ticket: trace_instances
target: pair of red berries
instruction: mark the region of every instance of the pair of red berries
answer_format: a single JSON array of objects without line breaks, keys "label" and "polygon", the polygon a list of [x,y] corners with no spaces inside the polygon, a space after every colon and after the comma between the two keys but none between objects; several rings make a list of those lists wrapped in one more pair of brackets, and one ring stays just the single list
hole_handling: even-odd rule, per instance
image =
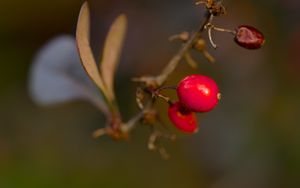
[{"label": "pair of red berries", "polygon": [[176,128],[177,128],[183,132],[188,133],[194,133],[198,131],[198,126],[196,118],[196,112],[207,112],[212,110],[217,104],[220,98],[220,95],[218,87],[214,80],[206,76],[200,75],[190,75],[181,80],[177,88],[177,93],[179,101],[173,104],[171,104],[168,110],[168,114],[169,118]]}]

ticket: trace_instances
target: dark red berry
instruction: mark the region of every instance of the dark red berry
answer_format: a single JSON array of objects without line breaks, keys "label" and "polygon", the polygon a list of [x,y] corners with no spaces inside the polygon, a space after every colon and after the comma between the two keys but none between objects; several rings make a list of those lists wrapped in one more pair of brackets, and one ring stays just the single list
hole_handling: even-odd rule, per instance
[{"label": "dark red berry", "polygon": [[198,127],[196,118],[196,114],[187,108],[179,102],[177,102],[169,106],[168,113],[169,118],[171,121],[175,126],[177,128],[183,132],[188,133],[195,133],[198,131]]},{"label": "dark red berry", "polygon": [[193,111],[198,112],[207,112],[213,109],[217,104],[220,98],[220,95],[218,87],[214,80],[206,76],[200,75],[191,75],[186,77],[179,83],[179,84],[177,88],[177,94],[181,103],[183,103],[185,106]]},{"label": "dark red berry", "polygon": [[247,49],[258,49],[262,47],[265,41],[264,35],[258,30],[252,26],[242,25],[243,26],[239,26],[236,30],[235,38],[234,39],[235,41],[238,45]]}]

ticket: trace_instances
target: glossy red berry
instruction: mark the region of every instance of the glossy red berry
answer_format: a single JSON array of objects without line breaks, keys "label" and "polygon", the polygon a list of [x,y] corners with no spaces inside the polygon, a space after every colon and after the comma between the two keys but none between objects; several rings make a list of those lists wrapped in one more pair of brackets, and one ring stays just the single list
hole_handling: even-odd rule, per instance
[{"label": "glossy red berry", "polygon": [[186,77],[179,83],[179,84],[177,88],[177,94],[181,103],[183,103],[185,106],[193,111],[198,112],[207,112],[213,109],[217,104],[220,98],[220,95],[218,87],[214,80],[206,76],[200,75],[191,75]]},{"label": "glossy red berry", "polygon": [[171,121],[175,126],[177,128],[183,132],[188,133],[195,133],[198,131],[198,127],[196,118],[196,114],[187,108],[179,102],[177,102],[169,106],[168,113],[169,118]]},{"label": "glossy red berry", "polygon": [[247,49],[258,49],[262,47],[265,41],[264,35],[258,30],[252,26],[242,25],[243,26],[239,26],[236,30],[235,38],[234,39],[235,41],[238,45]]}]

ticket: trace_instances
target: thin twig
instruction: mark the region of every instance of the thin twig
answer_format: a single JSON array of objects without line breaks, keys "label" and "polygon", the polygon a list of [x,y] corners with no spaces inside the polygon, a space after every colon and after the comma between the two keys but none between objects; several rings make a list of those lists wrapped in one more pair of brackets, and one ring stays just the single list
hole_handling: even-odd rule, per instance
[{"label": "thin twig", "polygon": [[144,116],[145,113],[149,110],[150,110],[153,105],[153,104],[152,100],[151,102],[149,101],[145,106],[144,104],[144,109],[137,114],[131,119],[126,123],[121,126],[121,130],[126,133],[131,131],[137,124],[138,123],[141,121]]}]

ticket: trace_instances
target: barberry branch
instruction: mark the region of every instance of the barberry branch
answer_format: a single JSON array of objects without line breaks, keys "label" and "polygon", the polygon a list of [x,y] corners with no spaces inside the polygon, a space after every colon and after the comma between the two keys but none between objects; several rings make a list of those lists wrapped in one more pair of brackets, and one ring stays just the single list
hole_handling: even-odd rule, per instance
[{"label": "barberry branch", "polygon": [[[171,42],[176,40],[181,42],[182,46],[174,56],[170,60],[160,74],[156,76],[144,76],[131,79],[135,82],[138,82],[139,85],[136,92],[136,101],[140,111],[128,121],[124,122],[118,109],[112,112],[112,116],[105,128],[95,131],[93,135],[96,138],[105,134],[116,140],[128,139],[129,134],[137,125],[142,124],[149,125],[153,131],[149,138],[148,146],[150,150],[157,150],[164,159],[169,157],[164,147],[160,145],[158,139],[163,137],[173,141],[173,135],[168,136],[163,132],[159,130],[155,130],[155,125],[160,119],[158,112],[155,108],[155,103],[159,98],[169,104],[168,114],[171,121],[177,128],[186,133],[196,133],[198,129],[195,112],[207,112],[213,109],[220,99],[221,95],[215,81],[203,75],[191,75],[182,80],[177,87],[167,86],[165,84],[170,76],[176,69],[181,61],[185,60],[192,68],[196,68],[198,64],[191,55],[190,50],[194,49],[201,53],[209,62],[215,62],[214,57],[206,50],[206,41],[200,36],[205,30],[208,34],[208,37],[211,44],[214,48],[217,48],[212,36],[212,31],[226,32],[234,35],[234,39],[237,44],[248,49],[258,49],[264,44],[264,38],[261,32],[250,26],[239,26],[235,31],[214,26],[212,22],[214,17],[220,16],[227,13],[221,1],[213,0],[199,0],[196,4],[206,4],[206,9],[205,16],[197,30],[191,34],[187,32],[182,32],[169,38]],[[176,89],[179,101],[175,102],[161,93],[162,89]],[[194,90],[190,90],[190,84],[195,85],[205,85],[205,88],[201,87]],[[190,95],[190,92],[197,93],[198,99],[194,100],[194,94]],[[194,101],[203,101],[200,104]]]},{"label": "barberry branch", "polygon": [[[167,65],[163,70],[161,74],[155,77],[146,77],[136,78],[132,80],[135,81],[145,83],[146,87],[153,87],[154,89],[152,93],[152,95],[156,96],[157,95],[156,90],[157,89],[165,83],[169,77],[175,70],[178,66],[181,60],[185,58],[189,51],[197,41],[200,37],[202,32],[205,30],[205,26],[209,23],[210,23],[213,17],[213,16],[208,10],[205,15],[205,18],[200,25],[197,31],[191,36],[187,42],[183,44],[182,48],[180,49],[176,55],[174,55]],[[126,123],[121,126],[121,130],[128,132],[132,130],[141,120],[143,118],[143,114],[148,110],[149,110],[154,107],[153,106],[155,102],[155,100],[151,100],[153,101],[149,101],[142,111],[135,116]],[[160,97],[162,96],[158,96],[156,97]]]}]

